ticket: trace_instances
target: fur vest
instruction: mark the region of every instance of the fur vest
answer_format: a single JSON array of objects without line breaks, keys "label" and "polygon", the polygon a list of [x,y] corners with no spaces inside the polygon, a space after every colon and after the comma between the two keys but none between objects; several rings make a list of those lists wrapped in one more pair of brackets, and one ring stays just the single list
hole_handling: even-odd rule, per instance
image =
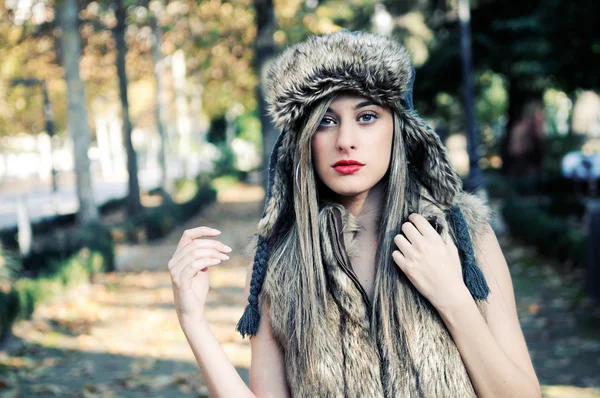
[{"label": "fur vest", "polygon": [[[408,205],[404,210],[422,214],[445,239],[454,239],[461,255],[465,285],[476,300],[485,299],[489,291],[476,260],[478,238],[487,226],[487,207],[475,197],[463,193],[461,179],[452,166],[447,152],[437,135],[414,110],[412,96],[415,73],[408,51],[393,39],[369,33],[340,31],[329,35],[311,38],[288,48],[271,64],[265,80],[266,100],[275,125],[281,132],[270,156],[265,207],[259,224],[248,303],[237,328],[242,335],[255,335],[260,323],[260,304],[268,304],[272,332],[284,354],[287,380],[292,394],[298,397],[472,397],[474,391],[459,352],[438,313],[393,263],[385,263],[376,276],[376,302],[372,305],[352,269],[351,260],[359,250],[353,238],[358,226],[341,205],[316,203],[303,195],[312,195],[311,188],[297,173],[307,173],[307,160],[298,156],[314,132],[305,127],[313,109],[341,92],[353,92],[389,109],[394,114],[395,148],[403,145],[404,157],[393,157],[391,162],[403,162],[407,178],[400,180],[396,175],[388,183],[390,198],[403,195]],[[317,262],[304,258],[300,261],[293,261],[297,251],[296,242],[304,247],[308,244],[321,254]],[[389,302],[382,301],[384,293],[395,298],[390,313],[383,313]],[[296,228],[311,228],[310,242],[306,242],[306,230],[300,236]],[[297,233],[282,245],[277,244],[279,237],[288,237],[287,233]],[[311,290],[312,275],[318,275],[317,288]],[[317,222],[321,237],[311,233]],[[390,236],[380,237],[380,241],[391,242]],[[314,301],[320,301],[309,308],[304,303]],[[389,223],[387,230],[399,228]],[[484,303],[477,303],[483,314]],[[389,324],[398,330],[386,329]]]},{"label": "fur vest", "polygon": [[[304,325],[300,328],[293,326],[289,319],[289,308],[294,305],[295,280],[292,267],[282,264],[271,264],[259,299],[269,307],[272,332],[285,357],[285,371],[290,391],[294,397],[474,397],[475,393],[459,352],[437,311],[411,286],[404,295],[404,300],[413,300],[419,314],[412,320],[415,332],[412,336],[398,334],[398,349],[387,353],[380,343],[379,331],[370,328],[371,303],[353,271],[350,259],[357,251],[351,235],[356,228],[341,206],[327,205],[320,210],[320,219],[326,223],[328,216],[335,226],[335,236],[322,236],[323,263],[326,268],[327,306],[318,325]],[[478,197],[463,193],[456,196],[454,203],[463,211],[476,253],[477,239],[488,226],[488,209]],[[421,196],[419,212],[432,222],[434,218],[441,229],[442,237],[453,239],[444,211],[426,195]],[[292,336],[306,326],[314,331],[311,344],[314,349],[313,362],[307,364]],[[485,318],[485,303],[477,301],[478,307]]]}]

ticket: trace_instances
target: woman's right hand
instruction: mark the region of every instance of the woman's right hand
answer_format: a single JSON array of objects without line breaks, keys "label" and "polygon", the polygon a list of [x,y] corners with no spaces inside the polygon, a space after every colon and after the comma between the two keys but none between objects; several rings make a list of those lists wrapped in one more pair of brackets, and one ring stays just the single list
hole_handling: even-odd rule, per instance
[{"label": "woman's right hand", "polygon": [[209,289],[208,274],[208,267],[216,265],[229,258],[225,253],[231,252],[231,248],[216,240],[202,238],[218,236],[221,232],[217,230],[204,226],[186,230],[183,234],[173,257],[168,263],[171,279],[177,316],[182,327],[189,322],[196,322],[204,318],[204,307]]}]

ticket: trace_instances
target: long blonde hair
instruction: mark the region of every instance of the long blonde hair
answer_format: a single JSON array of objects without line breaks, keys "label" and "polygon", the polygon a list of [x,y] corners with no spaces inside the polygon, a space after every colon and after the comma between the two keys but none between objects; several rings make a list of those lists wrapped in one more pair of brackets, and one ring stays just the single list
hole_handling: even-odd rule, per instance
[{"label": "long blonde hair", "polygon": [[[291,342],[296,348],[305,366],[314,363],[311,343],[316,332],[324,326],[324,314],[327,310],[327,290],[322,239],[337,239],[333,227],[320,213],[327,206],[333,205],[326,188],[316,175],[312,162],[311,139],[334,98],[330,97],[315,104],[295,138],[294,147],[298,149],[292,154],[293,180],[289,185],[293,194],[283,215],[283,227],[272,242],[272,253],[268,268],[275,275],[285,273],[285,278],[294,278],[296,292],[290,292],[283,318],[292,323],[294,334]],[[403,135],[402,116],[394,112],[392,155],[388,171],[382,182],[385,198],[382,210],[376,257],[374,299],[371,308],[371,330],[380,335],[380,341],[388,348],[382,352],[395,352],[394,346],[402,343],[397,340],[406,338],[405,328],[411,325],[401,325],[400,321],[416,315],[412,305],[402,298],[407,289],[418,295],[392,259],[392,253],[396,248],[392,238],[401,231],[401,226],[411,212],[418,211],[418,182],[410,179]],[[355,221],[347,211],[345,215],[347,220]],[[381,358],[386,361],[386,354]],[[343,206],[336,205],[344,211]]]}]

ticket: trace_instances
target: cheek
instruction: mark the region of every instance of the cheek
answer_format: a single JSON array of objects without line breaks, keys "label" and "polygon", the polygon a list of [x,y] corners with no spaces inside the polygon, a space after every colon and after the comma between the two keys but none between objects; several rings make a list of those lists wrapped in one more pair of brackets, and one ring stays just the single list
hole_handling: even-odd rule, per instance
[{"label": "cheek", "polygon": [[324,144],[323,140],[318,137],[320,136],[313,136],[311,140],[311,147],[313,164],[316,171],[320,174],[320,170],[323,168],[321,164],[325,158],[324,149]]},{"label": "cheek", "polygon": [[375,159],[379,164],[387,170],[391,157],[393,138],[393,127],[390,122],[390,126],[385,126],[386,132],[390,132],[389,133],[378,135],[376,140],[372,140],[371,153],[376,154]]}]

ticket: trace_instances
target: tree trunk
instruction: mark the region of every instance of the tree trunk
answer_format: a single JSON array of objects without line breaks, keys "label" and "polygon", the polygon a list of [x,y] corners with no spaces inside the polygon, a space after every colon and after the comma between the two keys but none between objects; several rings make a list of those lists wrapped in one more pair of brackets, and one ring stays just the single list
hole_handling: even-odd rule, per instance
[{"label": "tree trunk", "polygon": [[187,73],[185,57],[183,50],[179,49],[171,56],[172,65],[173,84],[177,122],[178,144],[178,154],[181,161],[182,169],[185,178],[191,178],[189,167],[191,138],[191,129],[189,106],[187,95]]},{"label": "tree trunk", "polygon": [[84,87],[79,75],[79,59],[81,51],[81,46],[78,25],[78,8],[76,0],[64,0],[59,5],[60,24],[62,28],[61,41],[65,79],[67,84],[68,110],[68,127],[73,138],[77,196],[79,201],[79,208],[77,220],[80,225],[85,225],[97,221],[99,216],[94,198],[93,185],[88,154],[90,140],[85,102]]},{"label": "tree trunk", "polygon": [[157,22],[156,18],[153,16],[150,21],[155,40],[152,46],[154,73],[156,88],[156,107],[155,111],[157,122],[157,128],[160,138],[159,162],[161,170],[161,180],[160,184],[164,202],[171,202],[171,187],[168,180],[167,167],[167,159],[166,150],[167,140],[165,124],[165,113],[167,105],[164,93],[163,80],[163,76],[164,62],[160,50],[162,32],[160,27]]},{"label": "tree trunk", "polygon": [[[273,35],[275,27],[275,21],[273,4],[272,0],[255,0],[254,4],[256,12],[257,31],[257,35],[255,47],[255,67],[260,80],[257,89],[259,112],[263,136],[262,144],[263,150],[263,167],[268,171],[269,163],[269,158],[278,136],[278,132],[274,127],[268,114],[264,97],[265,89],[265,83],[264,78],[267,71],[268,65],[275,55],[275,45],[273,39]],[[263,179],[262,184],[266,192],[268,181],[268,172],[262,173]]]},{"label": "tree trunk", "polygon": [[123,0],[116,0],[116,11],[117,23],[113,31],[116,44],[117,55],[116,62],[119,84],[120,97],[122,105],[123,131],[123,143],[126,150],[127,160],[128,180],[127,215],[131,217],[139,214],[142,210],[138,177],[137,155],[133,147],[131,135],[132,131],[132,127],[129,115],[129,110],[127,90],[126,58],[127,50],[125,39],[126,20],[126,9],[123,4]]},{"label": "tree trunk", "polygon": [[464,185],[466,190],[470,192],[485,191],[485,180],[482,172],[479,166],[480,155],[478,150],[479,146],[479,137],[475,117],[475,112],[472,77],[472,48],[470,7],[469,0],[458,0],[458,9],[461,37],[461,45],[462,75],[465,113],[467,145],[469,160],[469,174]]}]

